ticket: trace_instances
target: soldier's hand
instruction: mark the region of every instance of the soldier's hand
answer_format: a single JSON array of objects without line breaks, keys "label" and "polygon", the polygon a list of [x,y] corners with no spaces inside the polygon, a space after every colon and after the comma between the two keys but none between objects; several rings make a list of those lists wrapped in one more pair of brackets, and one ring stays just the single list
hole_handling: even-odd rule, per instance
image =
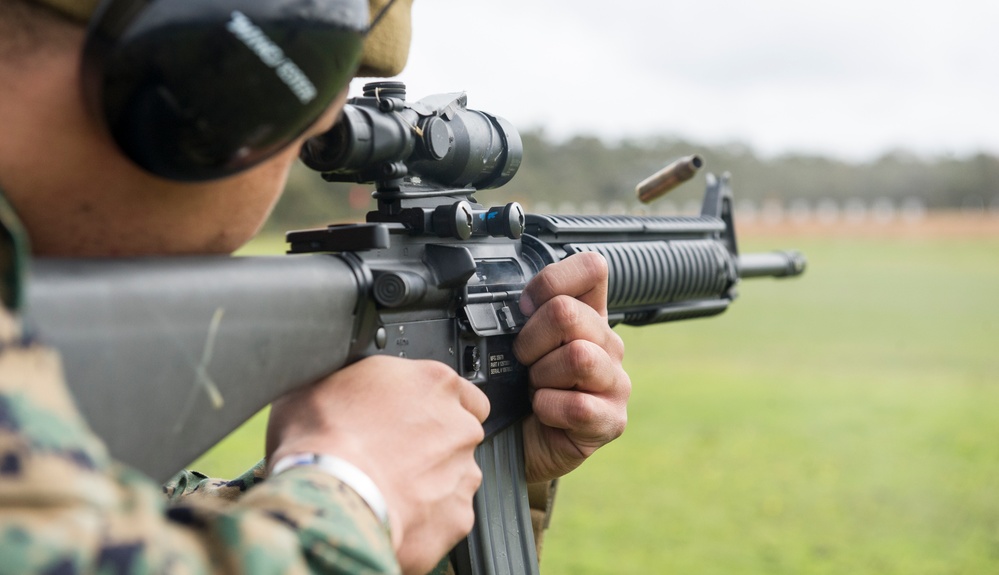
[{"label": "soldier's hand", "polygon": [[575,468],[600,447],[621,435],[627,422],[626,406],[631,390],[630,380],[622,366],[624,348],[621,338],[607,326],[607,264],[602,256],[592,253],[580,253],[544,268],[526,287],[520,303],[521,310],[530,317],[515,341],[514,352],[518,360],[529,368],[534,414],[525,422],[524,435],[527,476],[529,482],[545,481],[565,474]]},{"label": "soldier's hand", "polygon": [[320,383],[289,394],[272,405],[267,438],[268,461],[273,462],[286,455],[315,452],[339,456],[366,472],[384,494],[389,510],[393,543],[404,573],[427,573],[473,526],[472,498],[483,477],[473,458],[474,447],[484,438],[481,424],[489,413],[489,402],[481,391],[441,362],[415,361],[377,355],[348,366]]}]

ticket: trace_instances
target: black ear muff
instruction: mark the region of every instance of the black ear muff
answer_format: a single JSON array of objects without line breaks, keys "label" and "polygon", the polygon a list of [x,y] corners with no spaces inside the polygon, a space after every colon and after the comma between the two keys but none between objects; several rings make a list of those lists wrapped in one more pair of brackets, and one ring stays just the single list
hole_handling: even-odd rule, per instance
[{"label": "black ear muff", "polygon": [[101,117],[123,152],[148,172],[170,179],[188,181],[206,180],[227,176],[249,168],[285,148],[317,120],[340,91],[346,87],[357,68],[368,23],[368,0],[105,0],[89,26],[83,61],[83,91],[89,106]]}]

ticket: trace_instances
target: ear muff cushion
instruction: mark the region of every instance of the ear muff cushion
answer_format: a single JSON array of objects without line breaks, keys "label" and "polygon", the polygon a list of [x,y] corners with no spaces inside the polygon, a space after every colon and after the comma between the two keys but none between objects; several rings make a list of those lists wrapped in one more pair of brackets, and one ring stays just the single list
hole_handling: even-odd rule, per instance
[{"label": "ear muff cushion", "polygon": [[144,2],[114,0],[103,3],[92,21],[84,51],[83,73],[85,97],[126,155],[143,168],[167,179],[194,181],[218,178],[245,170],[280,151],[310,127],[349,82],[358,65],[368,18],[366,0],[211,0],[163,0]]}]

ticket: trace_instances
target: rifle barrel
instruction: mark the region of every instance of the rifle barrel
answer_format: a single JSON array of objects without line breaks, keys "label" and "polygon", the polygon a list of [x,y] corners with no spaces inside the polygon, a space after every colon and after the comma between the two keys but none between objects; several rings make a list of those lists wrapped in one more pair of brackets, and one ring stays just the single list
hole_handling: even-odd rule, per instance
[{"label": "rifle barrel", "polygon": [[805,258],[799,251],[776,251],[764,253],[743,254],[737,259],[740,278],[769,277],[791,277],[803,274],[807,265]]}]

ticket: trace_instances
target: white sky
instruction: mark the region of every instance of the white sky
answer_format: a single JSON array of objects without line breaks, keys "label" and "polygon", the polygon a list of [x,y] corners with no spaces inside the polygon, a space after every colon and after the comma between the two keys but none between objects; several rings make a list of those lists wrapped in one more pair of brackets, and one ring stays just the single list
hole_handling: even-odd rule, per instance
[{"label": "white sky", "polygon": [[612,140],[627,136],[677,135],[710,144],[744,141],[768,156],[791,151],[823,153],[854,160],[868,159],[891,149],[903,148],[922,154],[966,154],[979,150],[999,153],[999,0],[702,0],[682,3],[665,0],[496,0],[417,0],[414,4],[414,38],[409,65],[400,78],[408,83],[410,99],[448,91],[468,91],[469,106],[505,117],[521,128],[541,127],[557,139],[584,132]]}]

